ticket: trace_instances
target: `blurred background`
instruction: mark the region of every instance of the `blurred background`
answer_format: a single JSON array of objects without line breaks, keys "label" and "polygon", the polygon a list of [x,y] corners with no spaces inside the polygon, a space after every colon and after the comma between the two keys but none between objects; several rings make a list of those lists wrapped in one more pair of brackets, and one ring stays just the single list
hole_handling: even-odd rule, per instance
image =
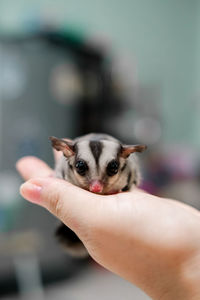
[{"label": "blurred background", "polygon": [[146,143],[149,149],[140,157],[144,178],[142,188],[157,195],[171,197],[187,203],[199,209],[200,205],[200,157],[199,153],[200,139],[200,87],[200,4],[198,0],[149,0],[97,1],[85,0],[84,2],[67,0],[47,1],[37,0],[0,0],[0,6],[0,298],[5,299],[70,299],[74,300],[95,299],[150,299],[137,288],[96,265],[93,261],[73,259],[65,254],[54,239],[54,230],[58,221],[43,209],[26,202],[20,196],[18,191],[21,180],[15,169],[15,162],[24,155],[36,155],[53,166],[53,159],[48,137],[52,135],[73,138],[82,134],[92,132],[105,132],[113,135],[127,143]]}]

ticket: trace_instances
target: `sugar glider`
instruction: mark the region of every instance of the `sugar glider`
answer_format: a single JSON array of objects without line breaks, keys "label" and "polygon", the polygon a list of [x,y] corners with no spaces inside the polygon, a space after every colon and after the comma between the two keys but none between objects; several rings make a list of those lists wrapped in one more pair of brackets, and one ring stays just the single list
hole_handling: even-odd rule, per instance
[{"label": "sugar glider", "polygon": [[[62,151],[63,155],[56,164],[55,169],[55,176],[68,181],[75,185],[94,193],[105,195],[129,191],[132,185],[138,186],[141,179],[138,160],[134,152],[141,152],[146,149],[146,145],[123,145],[120,141],[109,135],[105,134],[98,134],[92,133],[77,138],[73,140],[67,139],[61,139],[54,137],[50,137],[52,147],[58,151]],[[74,232],[65,225],[61,223],[56,232],[56,235],[69,254],[79,257],[88,255],[87,251],[83,244]]]}]

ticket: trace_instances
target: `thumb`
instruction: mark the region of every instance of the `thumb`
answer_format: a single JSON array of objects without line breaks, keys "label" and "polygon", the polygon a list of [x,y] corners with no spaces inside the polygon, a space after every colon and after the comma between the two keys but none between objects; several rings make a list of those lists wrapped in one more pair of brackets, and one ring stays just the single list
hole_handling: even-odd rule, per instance
[{"label": "thumb", "polygon": [[60,179],[52,178],[33,178],[21,185],[20,192],[23,197],[31,202],[39,205],[44,207],[61,220],[65,224],[78,234],[88,226],[95,220],[96,216],[102,205],[100,205],[102,196],[96,195],[84,190],[65,181]]}]

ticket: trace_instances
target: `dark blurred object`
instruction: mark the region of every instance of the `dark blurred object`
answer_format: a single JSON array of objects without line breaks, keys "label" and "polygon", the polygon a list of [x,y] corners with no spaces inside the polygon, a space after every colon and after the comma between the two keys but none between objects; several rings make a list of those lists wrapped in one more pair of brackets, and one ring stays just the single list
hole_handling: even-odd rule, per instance
[{"label": "dark blurred object", "polygon": [[[57,101],[63,104],[71,105],[75,103],[76,110],[75,114],[76,118],[73,123],[73,136],[81,135],[90,132],[103,132],[106,130],[104,121],[112,115],[121,112],[122,106],[122,100],[114,87],[114,79],[111,70],[111,63],[109,55],[105,50],[99,49],[91,44],[85,42],[83,37],[74,35],[70,31],[61,33],[57,32],[46,32],[19,37],[0,37],[0,43],[1,49],[0,53],[3,67],[1,72],[6,74],[3,75],[6,82],[9,77],[17,75],[18,79],[22,81],[19,85],[26,87],[27,74],[28,70],[34,72],[44,72],[40,82],[44,84],[46,78],[48,84],[48,76],[57,82],[50,82],[50,90]],[[40,102],[40,109],[45,119],[44,109],[45,98]],[[60,111],[55,111],[55,118],[62,119]],[[4,98],[6,93],[3,81],[2,83],[3,93],[2,97]],[[34,60],[34,65],[30,65],[27,70],[26,63],[30,63]],[[49,86],[44,86],[46,94],[49,90]],[[30,88],[34,87],[35,82],[32,80]],[[61,79],[66,82],[58,82],[59,74]],[[42,93],[41,86],[39,86],[38,94]],[[66,135],[68,135],[68,128],[65,127]],[[65,115],[69,108],[65,106]],[[8,63],[9,55],[12,57]],[[37,73],[36,83],[39,79]],[[16,61],[16,66],[11,64]],[[49,109],[47,116],[49,121]],[[14,72],[18,74],[10,74],[8,74]],[[28,102],[30,106],[30,96]],[[57,130],[61,135],[61,130]],[[32,69],[35,65],[36,70]],[[52,78],[51,70],[54,76]],[[18,94],[13,96],[17,98]],[[42,67],[46,67],[45,71]]]},{"label": "dark blurred object", "polygon": [[[53,161],[48,136],[73,137],[93,131],[100,132],[105,130],[104,120],[121,109],[121,100],[116,95],[113,85],[109,61],[105,52],[85,42],[84,38],[69,32],[62,33],[58,32],[41,32],[41,33],[22,36],[0,36],[0,110],[1,116],[0,123],[0,214],[1,234],[6,235],[5,243],[9,244],[14,232],[22,233],[26,230],[33,230],[37,232],[43,245],[40,249],[35,250],[34,255],[36,259],[42,282],[47,283],[55,280],[74,275],[85,262],[74,260],[61,251],[54,238],[55,218],[41,208],[22,202],[18,192],[19,178],[14,169],[15,162],[21,157],[34,154],[52,165]],[[0,252],[0,295],[16,290],[17,286],[16,275],[16,258],[15,251],[3,253],[3,247]],[[26,257],[21,253],[22,259],[17,260],[17,270],[26,265]]]}]

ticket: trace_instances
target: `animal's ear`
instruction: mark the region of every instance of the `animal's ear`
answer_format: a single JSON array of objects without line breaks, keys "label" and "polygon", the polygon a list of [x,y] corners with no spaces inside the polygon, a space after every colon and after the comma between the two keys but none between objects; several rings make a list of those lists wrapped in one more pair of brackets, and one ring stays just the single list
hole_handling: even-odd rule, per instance
[{"label": "animal's ear", "polygon": [[74,155],[75,154],[74,147],[74,142],[72,140],[68,139],[59,139],[55,137],[52,136],[48,138],[51,140],[52,146],[54,148],[58,151],[62,151],[64,155],[64,156],[69,157]]},{"label": "animal's ear", "polygon": [[132,153],[137,152],[142,152],[148,147],[145,145],[122,145],[121,152],[121,157],[126,158]]}]

